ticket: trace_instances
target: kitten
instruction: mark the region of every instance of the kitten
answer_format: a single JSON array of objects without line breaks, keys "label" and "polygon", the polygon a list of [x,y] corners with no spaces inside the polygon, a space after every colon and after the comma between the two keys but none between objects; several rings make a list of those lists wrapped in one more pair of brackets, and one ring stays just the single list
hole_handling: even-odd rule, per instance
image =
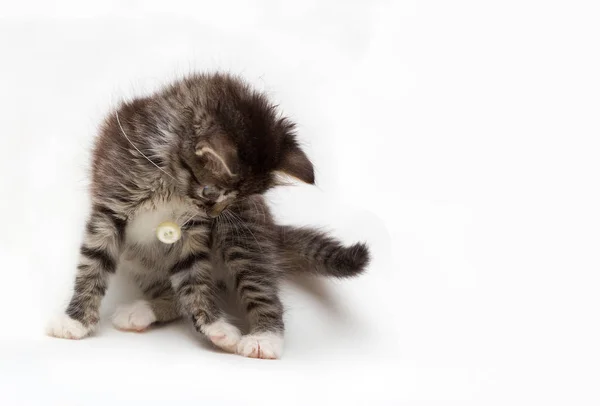
[{"label": "kitten", "polygon": [[[64,315],[49,326],[48,334],[56,337],[78,339],[90,334],[99,321],[99,306],[108,286],[108,278],[118,267],[131,274],[144,293],[146,299],[118,309],[112,322],[118,329],[142,331],[153,323],[170,321],[185,315],[190,317],[196,329],[222,349],[255,358],[280,358],[283,340],[283,308],[278,295],[279,280],[288,272],[311,271],[319,274],[346,277],[359,274],[369,262],[368,248],[362,243],[346,248],[333,238],[312,229],[276,225],[262,196],[269,189],[281,183],[282,174],[310,184],[314,183],[313,166],[296,141],[293,122],[280,116],[264,95],[253,90],[238,78],[223,74],[191,75],[152,95],[126,103],[105,119],[94,149],[91,194],[92,207],[81,248],[73,295]],[[222,281],[236,293],[248,317],[250,333],[244,336],[230,323],[217,303],[216,293]],[[156,238],[156,227],[164,221],[173,221],[181,227],[183,237],[174,244],[164,244]]]}]

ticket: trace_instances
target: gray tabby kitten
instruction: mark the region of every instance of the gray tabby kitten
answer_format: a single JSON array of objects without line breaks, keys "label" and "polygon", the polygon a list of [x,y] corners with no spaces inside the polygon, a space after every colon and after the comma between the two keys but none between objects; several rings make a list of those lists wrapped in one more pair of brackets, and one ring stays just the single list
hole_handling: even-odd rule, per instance
[{"label": "gray tabby kitten", "polygon": [[[283,308],[278,295],[279,280],[288,272],[306,271],[339,277],[354,276],[361,272],[369,261],[368,249],[363,243],[345,247],[333,238],[312,229],[276,225],[262,196],[264,192],[280,183],[282,174],[310,184],[314,183],[313,166],[296,141],[293,122],[280,116],[264,95],[253,90],[238,78],[223,74],[189,76],[150,96],[126,103],[105,119],[94,149],[91,194],[92,207],[80,253],[73,295],[65,314],[51,324],[47,333],[60,338],[80,339],[91,333],[99,320],[99,306],[108,286],[108,278],[118,268],[130,273],[143,291],[145,299],[117,309],[113,322],[118,329],[142,331],[154,323],[171,321],[185,315],[191,318],[196,329],[222,349],[250,357],[273,359],[281,356],[283,341]],[[244,336],[227,319],[216,300],[217,290],[224,285],[235,292],[248,317],[251,332]],[[165,221],[175,222],[181,228],[182,237],[172,245],[157,240],[156,228]]]}]

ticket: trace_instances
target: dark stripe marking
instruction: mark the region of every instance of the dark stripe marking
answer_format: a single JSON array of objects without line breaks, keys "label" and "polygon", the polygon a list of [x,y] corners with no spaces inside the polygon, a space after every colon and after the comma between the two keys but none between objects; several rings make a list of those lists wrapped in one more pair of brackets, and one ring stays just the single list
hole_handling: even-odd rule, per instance
[{"label": "dark stripe marking", "polygon": [[209,228],[210,227],[212,223],[210,221],[206,220],[194,220],[187,222],[184,228],[185,229],[189,229],[201,227]]},{"label": "dark stripe marking", "polygon": [[209,261],[209,256],[207,252],[198,252],[194,253],[179,261],[171,268],[170,273],[172,275],[192,267],[196,263],[202,261]]},{"label": "dark stripe marking", "polygon": [[263,290],[253,285],[245,285],[241,287],[240,291],[240,295],[243,296],[248,293],[257,293],[262,291]]},{"label": "dark stripe marking", "polygon": [[239,251],[233,251],[235,252],[229,254],[227,260],[230,261],[235,261],[241,259],[251,260],[253,257],[252,253],[251,253],[247,251],[241,251],[237,250]]},{"label": "dark stripe marking", "polygon": [[103,250],[97,249],[93,249],[82,245],[80,250],[81,254],[91,259],[99,261],[104,269],[108,272],[113,273],[115,270],[115,262],[107,252]]},{"label": "dark stripe marking", "polygon": [[246,311],[249,312],[257,307],[262,306],[274,306],[275,302],[270,299],[262,297],[258,297],[260,298],[252,298],[250,302],[248,303],[246,307]]},{"label": "dark stripe marking", "polygon": [[101,205],[95,205],[93,209],[97,213],[101,214],[109,219],[116,230],[119,241],[122,241],[124,238],[127,221],[119,217],[117,213],[105,206]]}]

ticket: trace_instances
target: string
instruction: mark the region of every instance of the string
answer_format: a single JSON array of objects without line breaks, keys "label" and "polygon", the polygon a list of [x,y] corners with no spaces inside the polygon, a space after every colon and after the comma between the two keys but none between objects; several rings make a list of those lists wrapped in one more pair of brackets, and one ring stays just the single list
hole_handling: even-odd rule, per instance
[{"label": "string", "polygon": [[129,138],[126,134],[122,126],[119,118],[118,111],[115,112],[118,124],[122,133],[130,144],[146,159],[161,171],[176,181],[177,181],[177,179],[169,173],[160,167],[155,163],[140,150],[137,147]]}]

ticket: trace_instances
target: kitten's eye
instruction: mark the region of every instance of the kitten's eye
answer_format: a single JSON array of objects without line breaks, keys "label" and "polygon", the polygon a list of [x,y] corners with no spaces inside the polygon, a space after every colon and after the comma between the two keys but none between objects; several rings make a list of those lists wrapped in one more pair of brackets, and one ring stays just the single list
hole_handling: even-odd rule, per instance
[{"label": "kitten's eye", "polygon": [[211,199],[217,198],[219,197],[221,193],[219,189],[213,186],[209,185],[206,185],[202,187],[202,191],[201,192],[202,196]]}]

